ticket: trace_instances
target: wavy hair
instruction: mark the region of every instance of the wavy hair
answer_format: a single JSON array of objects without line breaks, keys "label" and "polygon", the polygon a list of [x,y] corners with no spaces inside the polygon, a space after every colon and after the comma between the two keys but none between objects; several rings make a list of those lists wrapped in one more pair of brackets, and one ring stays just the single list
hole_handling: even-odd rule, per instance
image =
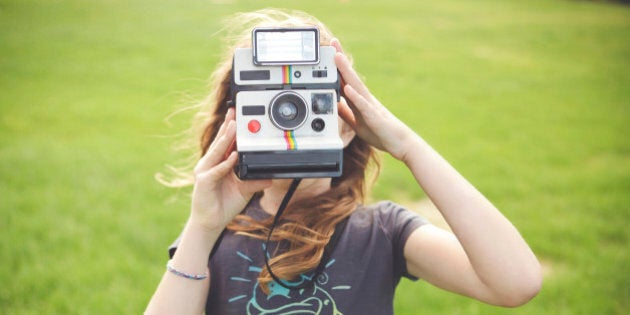
[{"label": "wavy hair", "polygon": [[[330,189],[315,197],[307,200],[296,200],[286,210],[280,223],[274,230],[271,240],[282,242],[283,251],[269,261],[272,271],[281,279],[292,280],[314,269],[321,259],[326,245],[333,233],[336,224],[350,215],[365,199],[367,190],[366,181],[370,184],[375,181],[380,167],[375,150],[359,137],[355,137],[343,150],[343,167],[341,176],[332,180]],[[223,31],[226,33],[227,45],[224,56],[211,76],[210,94],[199,104],[200,110],[196,124],[202,127],[197,129],[200,134],[199,153],[197,159],[205,154],[215,138],[227,112],[230,89],[232,59],[235,48],[251,46],[251,30],[255,27],[274,27],[317,26],[320,31],[320,45],[329,45],[333,37],[332,32],[322,23],[315,18],[303,12],[272,9],[265,9],[253,12],[236,14],[226,21]],[[273,218],[259,221],[241,213],[226,227],[235,233],[265,240]],[[268,284],[273,280],[267,269],[263,268],[258,278],[261,288],[265,293],[269,293]],[[190,175],[183,175],[180,180],[170,181],[171,186],[184,186],[192,183]]]}]

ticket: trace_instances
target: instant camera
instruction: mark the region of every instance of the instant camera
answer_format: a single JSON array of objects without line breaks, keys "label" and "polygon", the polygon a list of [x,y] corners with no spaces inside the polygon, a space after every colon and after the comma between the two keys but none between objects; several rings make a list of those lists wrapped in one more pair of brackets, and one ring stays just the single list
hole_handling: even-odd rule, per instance
[{"label": "instant camera", "polygon": [[236,109],[236,147],[238,154],[238,164],[235,170],[240,179],[331,177],[341,176],[343,144],[338,128],[339,75],[334,61],[335,47],[319,45],[319,30],[315,27],[299,28],[255,28],[252,33],[252,48],[237,48],[234,55],[231,80],[231,97]]}]

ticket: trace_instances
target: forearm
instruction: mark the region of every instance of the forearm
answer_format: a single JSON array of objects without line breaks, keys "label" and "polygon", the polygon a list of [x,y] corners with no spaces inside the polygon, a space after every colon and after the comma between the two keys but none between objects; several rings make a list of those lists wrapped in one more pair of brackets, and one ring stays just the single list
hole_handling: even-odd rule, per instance
[{"label": "forearm", "polygon": [[[202,314],[206,303],[210,280],[209,277],[203,280],[194,280],[185,278],[166,271],[146,310],[145,314]],[[211,250],[220,235],[220,231],[211,231],[194,223],[190,219],[184,230],[176,252],[170,263],[175,269],[192,274],[201,274],[208,273],[208,258]]]},{"label": "forearm", "polygon": [[513,225],[485,197],[419,136],[414,134],[406,140],[409,151],[404,155],[403,160],[413,174],[418,183],[440,211],[460,242],[471,265],[478,278],[489,290],[508,295],[516,290],[523,290],[522,284],[530,285],[535,282],[528,279],[539,279],[540,267],[533,253]]}]

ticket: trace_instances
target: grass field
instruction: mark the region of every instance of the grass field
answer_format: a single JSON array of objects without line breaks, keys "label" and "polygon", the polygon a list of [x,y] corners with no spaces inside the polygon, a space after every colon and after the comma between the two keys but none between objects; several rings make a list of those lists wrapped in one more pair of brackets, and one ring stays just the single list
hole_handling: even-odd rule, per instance
[{"label": "grass field", "polygon": [[[264,5],[305,10],[327,23],[354,57],[356,66],[379,99],[427,140],[482,191],[514,222],[545,265],[545,282],[542,291],[529,305],[513,310],[497,308],[435,289],[426,283],[403,281],[397,290],[396,314],[624,314],[630,310],[630,257],[628,248],[630,209],[630,7],[609,2],[528,0],[524,1],[275,1]],[[187,191],[172,191],[155,182],[154,175],[185,156],[172,150],[178,132],[186,128],[193,112],[185,112],[165,123],[166,116],[204,95],[206,81],[220,53],[219,38],[210,36],[220,28],[220,20],[231,13],[261,8],[258,1],[151,1],[145,0],[71,1],[0,1],[0,236],[0,314],[133,314],[142,312],[164,271],[167,245],[177,236],[188,215]],[[424,198],[403,166],[386,157],[383,172],[373,198],[412,201]]]}]

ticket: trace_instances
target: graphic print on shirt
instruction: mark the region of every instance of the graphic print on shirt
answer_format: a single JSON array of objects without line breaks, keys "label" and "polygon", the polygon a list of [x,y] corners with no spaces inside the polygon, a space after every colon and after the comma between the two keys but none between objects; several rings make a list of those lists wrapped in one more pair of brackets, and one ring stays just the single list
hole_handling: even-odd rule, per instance
[{"label": "graphic print on shirt", "polygon": [[[236,277],[230,277],[231,281],[248,283],[252,283],[252,288],[249,294],[244,294],[228,298],[228,303],[242,303],[247,299],[247,303],[242,304],[246,309],[246,314],[250,315],[273,314],[325,314],[344,315],[338,308],[335,301],[331,295],[324,287],[329,281],[327,272],[322,272],[318,277],[311,288],[296,290],[290,290],[273,281],[269,285],[270,295],[265,295],[259,288],[259,283],[257,278],[262,269],[261,267],[253,266],[253,260],[249,257],[238,250],[236,254],[249,264],[248,270],[251,274],[250,278]],[[287,281],[286,284],[291,285],[298,285],[312,278],[301,274],[301,279],[294,282]],[[348,290],[352,287],[348,285],[340,285],[328,289],[333,290]],[[325,269],[329,269],[336,262],[333,258],[326,264]]]}]

